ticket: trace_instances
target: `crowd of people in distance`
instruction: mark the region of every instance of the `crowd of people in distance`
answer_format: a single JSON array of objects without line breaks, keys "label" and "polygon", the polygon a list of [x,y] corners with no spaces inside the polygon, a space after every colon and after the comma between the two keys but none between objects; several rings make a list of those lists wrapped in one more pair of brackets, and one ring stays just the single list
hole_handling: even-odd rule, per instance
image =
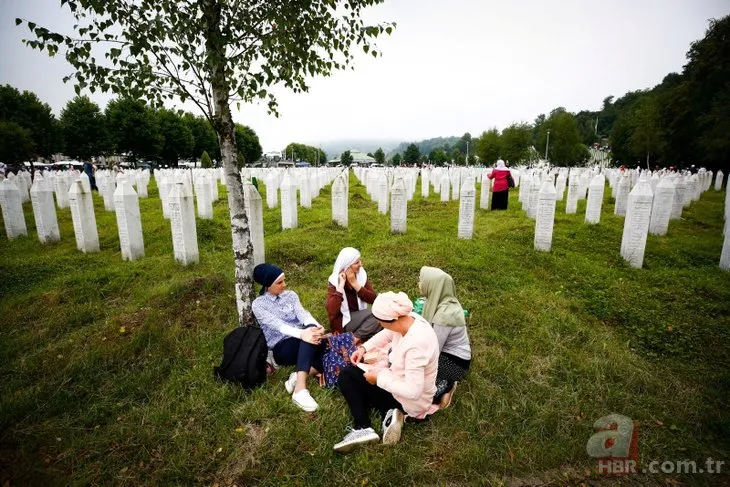
[{"label": "crowd of people in distance", "polygon": [[[449,406],[458,383],[466,376],[471,364],[471,350],[464,310],[457,298],[453,279],[449,274],[438,268],[423,266],[420,271],[418,286],[425,302],[420,314],[413,311],[413,303],[404,292],[388,292],[376,293],[365,269],[359,251],[351,247],[341,249],[327,283],[326,309],[330,330],[325,329],[302,305],[297,294],[287,288],[285,272],[280,268],[270,263],[259,264],[254,270],[254,281],[262,286],[260,294],[252,303],[252,310],[264,334],[267,345],[277,365],[296,367],[283,384],[295,405],[307,412],[316,411],[319,406],[307,389],[308,377],[322,374],[328,334],[352,333],[357,349],[349,357],[350,363],[339,372],[337,384],[349,408],[353,425],[341,441],[333,446],[336,452],[348,452],[357,446],[382,440],[385,445],[399,442],[405,420],[422,421],[438,410]],[[375,409],[383,419],[380,436],[371,425],[370,414]]]}]

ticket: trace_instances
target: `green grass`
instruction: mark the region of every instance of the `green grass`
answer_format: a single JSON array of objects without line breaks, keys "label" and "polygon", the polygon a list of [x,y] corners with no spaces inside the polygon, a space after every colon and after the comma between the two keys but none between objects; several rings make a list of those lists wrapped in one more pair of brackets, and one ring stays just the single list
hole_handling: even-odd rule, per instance
[{"label": "green grass", "polygon": [[[381,215],[353,175],[351,179],[350,228],[338,228],[331,220],[329,187],[323,191],[310,210],[299,210],[299,229],[281,231],[280,209],[265,209],[266,258],[286,270],[288,283],[318,320],[325,322],[326,280],[340,247],[358,247],[376,291],[403,290],[415,299],[420,266],[439,266],[454,276],[459,298],[469,311],[474,365],[451,407],[424,424],[408,425],[398,447],[369,446],[345,457],[331,452],[349,424],[348,409],[339,392],[311,387],[321,410],[310,415],[294,407],[281,384],[290,370],[280,369],[262,388],[249,392],[213,381],[211,367],[221,361],[223,336],[236,325],[230,228],[224,187],[212,221],[197,221],[201,264],[183,268],[174,261],[169,222],[163,219],[156,186],[150,184],[150,198],[141,201],[146,256],[137,262],[121,261],[114,213],[104,212],[102,199],[94,196],[102,252],[86,255],[76,250],[70,210],[59,210],[62,242],[44,248],[34,234],[0,244],[0,481],[16,485],[203,484],[238,485],[398,485],[499,483],[512,478],[568,483],[596,477],[595,463],[584,451],[595,420],[615,411],[639,423],[639,453],[642,460],[730,459],[730,346],[730,274],[719,270],[724,193],[708,192],[670,226],[668,236],[648,238],[643,270],[631,269],[619,256],[623,219],[614,216],[608,190],[600,225],[584,225],[585,200],[576,215],[564,215],[564,203],[558,203],[552,253],[533,251],[533,221],[527,219],[513,190],[508,212],[477,211],[473,240],[457,240],[458,202],[440,203],[438,194],[422,200],[419,187],[409,209],[407,235],[391,236],[388,216]],[[717,483],[718,477],[672,477],[690,483]],[[34,229],[31,205],[25,204],[27,228]]]}]

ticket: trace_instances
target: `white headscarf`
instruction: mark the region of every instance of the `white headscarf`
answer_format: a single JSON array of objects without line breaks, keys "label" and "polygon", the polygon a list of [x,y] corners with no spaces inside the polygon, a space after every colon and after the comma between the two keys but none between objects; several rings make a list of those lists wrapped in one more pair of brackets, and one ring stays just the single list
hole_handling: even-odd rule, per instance
[{"label": "white headscarf", "polygon": [[[334,265],[332,274],[328,277],[328,282],[337,288],[339,281],[339,274],[358,260],[361,256],[360,252],[356,249],[351,247],[346,247],[340,251]],[[349,323],[351,319],[347,297],[343,294],[343,301],[341,305],[341,312],[343,316],[342,323],[343,327]],[[362,265],[356,276],[358,283],[363,287],[367,281],[367,274]],[[362,310],[367,308],[367,303],[363,302],[358,295],[357,299],[358,305],[358,309]]]},{"label": "white headscarf", "polygon": [[497,167],[494,169],[499,170],[508,171],[509,169],[505,166],[505,162],[503,160],[499,159],[497,162]]}]

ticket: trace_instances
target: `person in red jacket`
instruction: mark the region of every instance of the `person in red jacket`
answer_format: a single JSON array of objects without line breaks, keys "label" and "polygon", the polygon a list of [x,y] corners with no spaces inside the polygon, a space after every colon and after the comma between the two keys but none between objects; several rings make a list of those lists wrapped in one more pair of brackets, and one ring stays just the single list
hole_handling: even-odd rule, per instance
[{"label": "person in red jacket", "polygon": [[492,200],[491,207],[492,210],[506,210],[508,206],[509,185],[508,178],[511,178],[510,170],[506,167],[504,161],[500,159],[497,161],[497,165],[488,176],[490,179],[494,179]]},{"label": "person in red jacket", "polygon": [[346,247],[341,250],[336,260],[333,271],[328,280],[328,290],[326,306],[331,332],[352,332],[358,341],[365,341],[382,329],[366,305],[374,303],[376,295],[364,269],[359,251],[351,247]]}]

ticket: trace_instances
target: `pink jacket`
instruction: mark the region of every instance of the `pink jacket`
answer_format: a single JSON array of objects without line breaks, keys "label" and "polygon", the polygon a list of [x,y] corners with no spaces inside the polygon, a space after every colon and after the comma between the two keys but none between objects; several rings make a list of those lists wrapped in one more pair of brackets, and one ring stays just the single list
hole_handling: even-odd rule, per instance
[{"label": "pink jacket", "polygon": [[439,349],[437,337],[430,324],[419,315],[411,313],[415,320],[405,336],[386,329],[379,332],[363,345],[366,351],[381,350],[386,353],[390,347],[388,358],[391,367],[380,370],[376,385],[392,394],[395,399],[399,401],[408,415],[415,417],[423,416],[431,406],[433,397],[436,391],[435,383],[438,365]]}]

